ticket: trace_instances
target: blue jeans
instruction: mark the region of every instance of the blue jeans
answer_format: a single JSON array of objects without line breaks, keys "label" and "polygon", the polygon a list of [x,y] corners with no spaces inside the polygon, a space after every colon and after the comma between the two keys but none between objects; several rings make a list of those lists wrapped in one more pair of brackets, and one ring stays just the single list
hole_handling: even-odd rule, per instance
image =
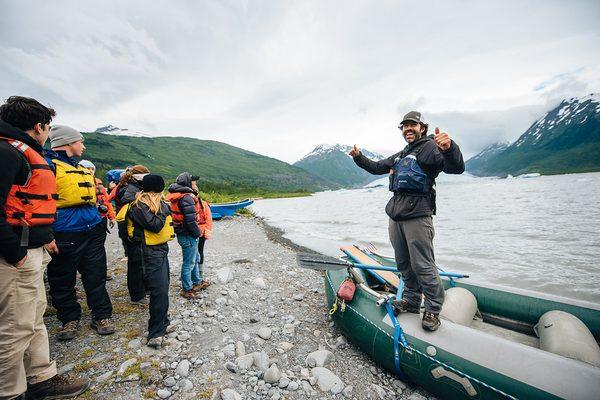
[{"label": "blue jeans", "polygon": [[199,261],[198,244],[199,239],[191,236],[179,235],[178,234],[177,239],[182,249],[183,261],[181,269],[181,281],[183,290],[188,291],[192,289],[192,286],[200,283],[202,279],[199,269],[198,262]]}]

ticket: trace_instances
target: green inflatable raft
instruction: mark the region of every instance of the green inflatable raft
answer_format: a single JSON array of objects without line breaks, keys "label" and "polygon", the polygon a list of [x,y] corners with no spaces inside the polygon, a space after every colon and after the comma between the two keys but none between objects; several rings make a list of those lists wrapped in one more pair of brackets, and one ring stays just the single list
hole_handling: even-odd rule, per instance
[{"label": "green inflatable raft", "polygon": [[[327,271],[325,275],[328,306],[336,311],[331,315],[335,323],[344,334],[383,367],[445,399],[495,399],[499,398],[538,399],[600,399],[600,365],[598,341],[600,337],[600,305],[527,291],[474,282],[469,279],[442,279],[448,295],[441,315],[444,315],[451,291],[470,292],[476,300],[477,314],[472,318],[456,322],[443,318],[441,327],[435,332],[424,331],[421,326],[421,315],[405,313],[394,317],[389,302],[399,283],[397,276],[391,272],[350,268]],[[395,266],[393,260],[386,256],[349,246],[341,249],[347,254],[347,260],[363,265]],[[336,294],[341,284],[350,277],[356,282],[356,291],[352,301],[342,304]],[[546,317],[558,317],[554,321]],[[395,321],[400,329],[395,329]]]}]

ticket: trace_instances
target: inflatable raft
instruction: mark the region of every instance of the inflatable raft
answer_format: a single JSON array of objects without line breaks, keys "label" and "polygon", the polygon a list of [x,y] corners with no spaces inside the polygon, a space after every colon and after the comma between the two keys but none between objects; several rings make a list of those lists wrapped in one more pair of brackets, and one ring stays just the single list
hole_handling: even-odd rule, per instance
[{"label": "inflatable raft", "polygon": [[[350,268],[326,271],[326,293],[329,307],[336,310],[332,316],[335,323],[347,337],[380,364],[405,379],[410,380],[445,399],[559,399],[600,399],[600,305],[527,291],[474,282],[469,279],[442,278],[446,291],[446,300],[441,314],[443,323],[436,332],[428,332],[421,328],[421,315],[406,313],[394,316],[390,302],[400,282],[393,272]],[[384,266],[396,266],[389,257],[348,246],[343,249],[349,261],[363,265]],[[336,294],[339,287],[349,276],[357,283],[354,298],[341,306]]]}]

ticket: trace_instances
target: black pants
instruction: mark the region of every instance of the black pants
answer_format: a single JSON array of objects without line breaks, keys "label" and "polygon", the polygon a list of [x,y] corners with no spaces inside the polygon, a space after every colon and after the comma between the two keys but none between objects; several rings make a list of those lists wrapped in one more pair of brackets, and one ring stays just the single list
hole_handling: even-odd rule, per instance
[{"label": "black pants", "polygon": [[134,243],[126,239],[124,242],[126,246],[128,256],[127,265],[127,285],[130,297],[132,301],[138,301],[142,299],[146,296],[146,288],[144,284],[144,275],[142,265],[144,260],[140,243]]},{"label": "black pants", "polygon": [[148,338],[151,339],[157,337],[164,336],[166,332],[166,328],[170,323],[168,319],[169,299],[168,294],[169,290],[170,276],[168,258],[168,244],[153,246],[146,246],[142,249],[143,255],[143,262],[144,280],[146,285],[146,289],[150,291],[150,297],[148,329]]},{"label": "black pants", "polygon": [[110,298],[105,286],[106,282],[107,262],[104,244],[106,237],[106,227],[104,223],[100,223],[90,230],[82,232],[55,232],[54,236],[60,253],[52,255],[52,259],[47,268],[47,273],[52,305],[57,309],[57,318],[64,324],[71,321],[77,321],[81,319],[81,307],[77,300],[75,287],[77,271],[79,271],[93,320],[100,320],[112,317],[112,306]]},{"label": "black pants", "polygon": [[206,240],[204,236],[201,236],[199,239],[198,245],[199,259],[199,264],[203,264],[204,260],[204,247]]}]

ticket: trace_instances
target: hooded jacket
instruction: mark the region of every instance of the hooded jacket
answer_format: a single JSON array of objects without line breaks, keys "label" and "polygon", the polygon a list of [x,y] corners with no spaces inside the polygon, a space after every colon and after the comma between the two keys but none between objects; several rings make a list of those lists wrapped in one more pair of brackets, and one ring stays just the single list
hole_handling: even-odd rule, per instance
[{"label": "hooded jacket", "polygon": [[[91,230],[102,220],[95,204],[84,205],[57,209],[57,217],[53,226],[54,232],[81,232]],[[75,168],[78,164],[78,160],[67,155],[66,151],[60,150],[56,151],[52,150],[46,150],[45,155],[46,159],[54,171],[54,165],[51,160],[55,159],[71,165]]]},{"label": "hooded jacket", "polygon": [[354,158],[354,162],[360,167],[373,174],[381,175],[389,173],[394,164],[394,160],[398,157],[402,158],[410,154],[415,154],[420,167],[428,176],[432,184],[429,193],[396,192],[386,206],[386,212],[390,218],[396,221],[405,220],[425,216],[435,215],[436,211],[435,196],[435,179],[441,171],[450,174],[460,174],[464,172],[464,163],[462,154],[457,144],[452,140],[450,148],[445,151],[441,151],[433,140],[433,136],[425,136],[409,144],[401,151],[387,158],[377,162],[365,157],[362,153]]},{"label": "hooded jacket", "polygon": [[130,203],[135,200],[136,195],[142,190],[141,184],[136,181],[132,181],[134,182],[129,182],[124,186],[119,185],[116,189],[115,202],[116,200],[118,210],[124,205]]},{"label": "hooded jacket", "polygon": [[185,194],[178,202],[179,211],[183,214],[183,224],[175,226],[175,231],[177,235],[182,235],[196,237],[203,236],[197,221],[198,217],[197,215],[194,197],[197,196],[197,192],[192,189],[192,183],[191,174],[184,172],[178,176],[175,183],[171,184],[168,188],[169,193],[181,193]]},{"label": "hooded jacket", "polygon": [[[14,264],[23,258],[27,253],[27,249],[20,246],[21,232],[21,227],[15,227],[8,224],[4,207],[8,195],[13,184],[25,185],[30,172],[30,167],[22,154],[5,140],[0,140],[0,171],[2,171],[0,182],[0,257],[4,258],[7,263]],[[21,141],[29,146],[41,155],[43,154],[43,147],[23,131],[5,122],[0,121],[0,136]],[[29,241],[28,248],[36,248],[51,242],[54,238],[51,225],[29,227]]]}]

